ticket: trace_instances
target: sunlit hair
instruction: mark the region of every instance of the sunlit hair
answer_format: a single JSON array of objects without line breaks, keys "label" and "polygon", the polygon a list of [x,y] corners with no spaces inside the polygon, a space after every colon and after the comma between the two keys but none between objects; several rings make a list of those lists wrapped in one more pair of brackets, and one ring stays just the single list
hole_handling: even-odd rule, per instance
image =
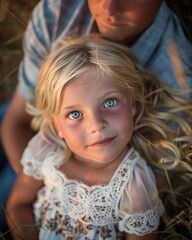
[{"label": "sunlit hair", "polygon": [[[171,169],[175,168],[183,157],[183,152],[182,147],[183,143],[189,145],[191,141],[191,134],[192,105],[188,103],[185,99],[186,90],[175,90],[162,83],[151,73],[142,67],[130,49],[124,46],[101,38],[97,36],[88,36],[90,37],[71,38],[64,41],[58,49],[51,52],[44,61],[41,67],[35,93],[35,108],[28,104],[28,111],[33,115],[32,126],[36,131],[40,131],[43,137],[52,144],[59,144],[67,155],[69,150],[64,141],[59,138],[53,123],[53,117],[59,114],[61,103],[63,89],[68,82],[88,73],[91,77],[98,76],[95,78],[99,83],[99,79],[104,79],[104,76],[109,76],[117,86],[127,89],[129,94],[136,100],[137,114],[134,118],[135,125],[133,135],[130,144],[135,147],[150,165],[155,165],[162,168],[162,161],[165,162],[167,169]],[[185,166],[185,160],[181,163]]]}]

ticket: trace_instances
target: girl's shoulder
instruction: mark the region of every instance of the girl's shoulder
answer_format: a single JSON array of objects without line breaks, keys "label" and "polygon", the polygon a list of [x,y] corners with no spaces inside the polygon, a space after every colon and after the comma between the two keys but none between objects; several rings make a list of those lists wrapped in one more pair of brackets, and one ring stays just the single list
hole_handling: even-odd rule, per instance
[{"label": "girl's shoulder", "polygon": [[[135,156],[137,156],[136,160],[131,173],[127,182],[124,188],[121,193],[119,205],[119,210],[120,218],[119,227],[121,231],[130,232],[131,228],[132,233],[142,235],[156,230],[159,224],[159,220],[164,210],[164,208],[159,196],[154,175],[151,169],[137,151],[134,151]],[[133,223],[138,223],[136,225]],[[142,220],[145,219],[145,221]]]},{"label": "girl's shoulder", "polygon": [[28,145],[24,151],[21,161],[21,163],[23,166],[23,170],[25,174],[33,177],[39,180],[42,180],[43,178],[41,171],[41,167],[47,155],[51,152],[57,151],[57,147],[50,144],[44,140],[40,134],[41,133],[38,133],[32,138],[28,144]]},{"label": "girl's shoulder", "polygon": [[[139,211],[143,212],[149,209],[153,206],[153,196],[155,200],[155,198],[158,197],[158,192],[157,190],[155,177],[153,172],[144,159],[140,156],[135,163],[130,176],[129,180],[126,185],[122,193],[121,204],[122,208],[131,212],[135,212]],[[135,199],[140,199],[139,201],[135,202]],[[139,203],[138,207],[136,207],[138,202]],[[128,206],[127,202],[129,202]]]}]

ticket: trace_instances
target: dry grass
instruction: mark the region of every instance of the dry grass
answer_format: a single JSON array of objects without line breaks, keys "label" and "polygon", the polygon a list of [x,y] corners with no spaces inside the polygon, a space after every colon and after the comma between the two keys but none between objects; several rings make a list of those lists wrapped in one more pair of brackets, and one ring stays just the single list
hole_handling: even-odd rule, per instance
[{"label": "dry grass", "polygon": [[14,90],[17,83],[18,66],[20,61],[22,57],[22,50],[21,46],[22,38],[24,32],[32,9],[39,0],[18,0],[14,1],[10,0],[0,0],[0,60],[0,71],[1,75],[0,84],[0,105],[2,105],[12,94]]}]

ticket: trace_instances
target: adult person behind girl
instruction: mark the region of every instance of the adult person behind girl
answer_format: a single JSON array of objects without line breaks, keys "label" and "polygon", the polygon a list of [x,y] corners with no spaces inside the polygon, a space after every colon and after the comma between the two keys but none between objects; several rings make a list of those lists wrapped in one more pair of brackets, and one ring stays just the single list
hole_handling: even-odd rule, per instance
[{"label": "adult person behind girl", "polygon": [[[34,91],[41,62],[47,55],[57,44],[57,42],[73,32],[77,32],[81,35],[85,35],[91,32],[99,32],[105,37],[113,41],[119,42],[131,47],[140,60],[143,66],[153,71],[163,81],[177,88],[179,87],[170,59],[168,55],[167,46],[169,40],[173,39],[177,42],[182,60],[186,63],[191,62],[192,48],[185,36],[178,20],[174,13],[168,8],[166,2],[162,0],[147,0],[143,1],[137,0],[96,0],[75,0],[71,1],[65,0],[41,0],[34,9],[25,34],[23,46],[24,54],[23,60],[20,65],[19,76],[19,83],[9,108],[6,113],[2,125],[2,142],[11,165],[6,166],[4,175],[0,175],[0,185],[5,186],[4,180],[6,183],[6,195],[3,186],[0,190],[0,203],[4,205],[5,202],[14,180],[14,173],[12,180],[7,181],[3,176],[12,171],[11,166],[17,174],[22,168],[20,162],[21,156],[27,143],[34,133],[29,127],[31,118],[25,111],[25,102],[34,99]],[[4,211],[0,210],[0,221],[4,220]],[[187,82],[192,83],[191,78],[187,78]],[[183,68],[188,72],[187,65]],[[7,184],[11,185],[8,188]]]},{"label": "adult person behind girl", "polygon": [[[78,38],[66,40],[61,47],[49,54],[41,68],[35,94],[35,105],[28,104],[28,110],[33,116],[32,127],[40,133],[33,137],[25,151],[21,161],[25,171],[19,174],[9,200],[7,210],[9,215],[7,219],[15,237],[23,237],[29,239],[102,239],[153,240],[157,239],[157,233],[160,217],[163,211],[162,203],[159,198],[154,175],[150,167],[162,167],[163,159],[168,170],[184,172],[185,164],[180,160],[183,156],[181,147],[183,142],[190,145],[192,106],[180,96],[187,91],[177,91],[160,82],[155,76],[143,68],[138,62],[129,48],[94,36],[90,38]],[[189,119],[189,123],[178,115],[182,110]],[[35,200],[34,211],[39,233],[35,227],[32,205]],[[178,128],[171,128],[167,121],[175,122]]]}]

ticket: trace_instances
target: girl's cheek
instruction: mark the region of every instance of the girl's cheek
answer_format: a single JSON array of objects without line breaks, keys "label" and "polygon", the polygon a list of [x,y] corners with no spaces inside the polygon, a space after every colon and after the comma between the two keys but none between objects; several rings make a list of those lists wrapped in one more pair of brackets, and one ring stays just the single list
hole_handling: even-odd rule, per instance
[{"label": "girl's cheek", "polygon": [[107,113],[110,114],[117,117],[117,118],[121,118],[123,116],[130,114],[130,116],[132,116],[131,112],[132,112],[129,105],[127,104],[119,104],[117,107]]},{"label": "girl's cheek", "polygon": [[66,128],[72,129],[76,127],[80,126],[80,120],[76,119],[77,120],[66,119],[68,120],[63,121],[63,127]]}]

